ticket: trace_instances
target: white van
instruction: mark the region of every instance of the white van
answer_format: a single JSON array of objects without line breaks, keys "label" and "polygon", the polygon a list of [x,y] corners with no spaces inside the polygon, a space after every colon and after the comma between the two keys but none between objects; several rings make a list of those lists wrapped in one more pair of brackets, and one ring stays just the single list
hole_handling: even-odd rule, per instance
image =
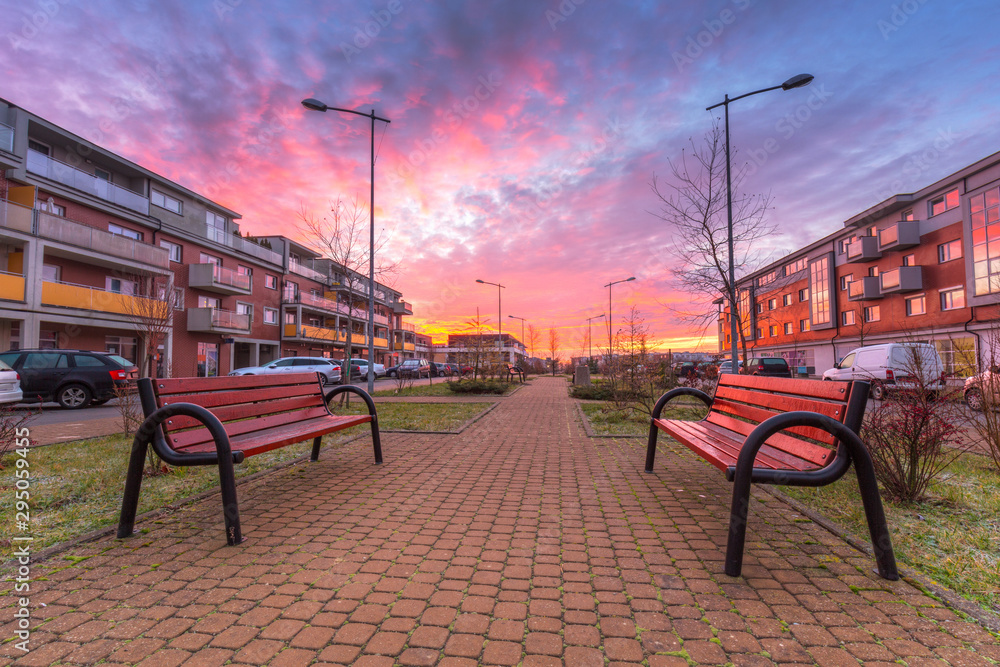
[{"label": "white van", "polygon": [[939,354],[933,345],[926,343],[891,343],[856,348],[846,355],[840,363],[823,373],[823,380],[866,380],[871,382],[871,397],[880,401],[892,387],[916,388],[915,376],[923,378],[923,386],[938,393],[945,389],[944,370]]}]

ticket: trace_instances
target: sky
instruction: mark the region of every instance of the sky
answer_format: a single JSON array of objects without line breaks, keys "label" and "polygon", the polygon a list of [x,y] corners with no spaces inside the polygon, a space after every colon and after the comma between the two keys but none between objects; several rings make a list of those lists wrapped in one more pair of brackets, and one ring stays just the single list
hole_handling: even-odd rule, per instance
[{"label": "sky", "polygon": [[385,280],[413,304],[413,322],[440,343],[478,315],[496,327],[498,289],[475,281],[501,283],[502,330],[521,338],[521,316],[548,342],[548,329],[557,329],[561,356],[580,353],[591,316],[595,347],[607,342],[608,282],[636,277],[611,288],[613,326],[617,331],[634,305],[659,350],[717,349],[715,332],[694,329],[676,314],[692,305],[671,271],[677,235],[661,218],[651,182],[669,183],[670,164],[708,132],[722,110],[705,111],[709,105],[807,73],[816,77],[807,88],[761,94],[730,105],[735,167],[746,169],[744,193],[770,193],[773,206],[766,219],[778,229],[760,250],[773,259],[838,230],[848,218],[894,194],[914,191],[1000,149],[1000,6],[996,2],[727,0],[676,2],[569,0],[442,1],[74,0],[0,0],[0,96],[242,214],[241,229],[254,235],[281,234],[300,239],[300,212],[322,217],[337,198],[369,200],[370,121],[350,114],[308,112],[300,101],[310,97],[391,120],[376,123],[375,228],[388,239],[382,251],[399,269]]}]

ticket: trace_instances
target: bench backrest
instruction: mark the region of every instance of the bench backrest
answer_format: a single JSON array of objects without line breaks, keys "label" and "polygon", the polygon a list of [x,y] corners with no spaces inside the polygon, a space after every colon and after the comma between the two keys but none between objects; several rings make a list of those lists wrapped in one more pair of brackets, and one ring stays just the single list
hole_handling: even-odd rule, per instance
[{"label": "bench backrest", "polygon": [[[808,380],[726,374],[721,374],[713,403],[706,420],[747,436],[757,424],[774,415],[792,411],[807,411],[820,413],[844,424],[856,432],[860,429],[868,388],[866,383]],[[832,460],[838,442],[832,435],[821,429],[810,427],[794,427],[768,438],[768,445],[820,466],[828,464]]]},{"label": "bench backrest", "polygon": [[[192,403],[206,408],[220,420],[230,436],[251,434],[329,414],[317,372],[247,376],[156,379],[152,381],[156,408],[179,403]],[[197,420],[182,415],[166,420],[163,425],[164,437],[172,449],[179,451],[213,442],[212,436]]]}]

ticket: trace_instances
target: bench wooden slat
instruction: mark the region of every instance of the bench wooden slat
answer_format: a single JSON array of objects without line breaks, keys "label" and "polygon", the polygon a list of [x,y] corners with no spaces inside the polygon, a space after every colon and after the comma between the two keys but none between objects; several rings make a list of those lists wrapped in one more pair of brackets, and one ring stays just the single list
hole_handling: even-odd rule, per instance
[{"label": "bench wooden slat", "polygon": [[231,390],[208,393],[182,394],[169,395],[161,399],[160,405],[170,405],[180,403],[192,403],[210,409],[214,412],[218,407],[247,404],[248,400],[257,402],[298,396],[317,395],[317,389],[315,383],[273,387],[253,391],[252,396],[248,396],[246,390]]},{"label": "bench wooden slat", "polygon": [[846,381],[821,381],[805,379],[798,379],[778,378],[732,374],[720,374],[719,387],[729,386],[740,387],[764,391],[774,391],[806,397],[836,401],[847,401],[851,383]]},{"label": "bench wooden slat", "polygon": [[847,403],[840,401],[834,402],[817,400],[790,395],[752,391],[743,388],[727,387],[719,387],[716,393],[716,399],[724,399],[748,404],[777,412],[798,411],[820,412],[841,422]]},{"label": "bench wooden slat", "polygon": [[309,373],[280,373],[264,375],[231,376],[204,378],[169,378],[157,379],[154,384],[157,396],[162,398],[174,394],[204,392],[213,392],[225,390],[243,390],[250,389],[255,391],[263,387],[284,386],[311,383],[315,385],[319,384],[317,372]]},{"label": "bench wooden slat", "polygon": [[[238,405],[228,405],[221,407],[214,407],[211,411],[226,427],[229,432],[229,423],[236,421],[273,415],[281,415],[283,421],[270,421],[272,425],[286,422],[290,423],[299,420],[303,411],[323,406],[322,398],[314,394],[310,396],[300,396],[284,399]],[[202,428],[201,422],[192,418],[180,416],[168,419],[163,428],[171,432],[175,432],[194,427]]]},{"label": "bench wooden slat", "polygon": [[[241,451],[250,456],[273,450],[291,444],[297,443],[371,421],[371,415],[350,415],[332,418],[316,418],[273,428],[263,435],[256,432],[230,436],[230,444],[233,451]],[[205,442],[197,443],[184,448],[185,453],[216,452],[214,441],[210,438]]]},{"label": "bench wooden slat", "polygon": [[[733,438],[738,434],[719,426],[699,421],[669,420],[655,420],[658,427],[703,457],[722,471],[736,464],[742,442]],[[781,450],[765,445],[758,453],[755,459],[755,467],[783,470],[808,470],[818,467],[812,462],[797,458]]]},{"label": "bench wooden slat", "polygon": [[[286,416],[278,414],[225,424],[225,429],[231,439],[237,435],[242,435],[262,431],[267,431],[272,428],[282,426],[288,423]],[[212,441],[212,436],[206,428],[196,428],[176,433],[165,433],[166,439],[174,449],[181,450],[201,442]],[[325,405],[296,413],[297,421],[303,421],[319,417],[330,417]]]},{"label": "bench wooden slat", "polygon": [[[787,435],[788,431],[775,434],[768,439],[768,444],[775,448],[780,449],[798,458],[804,459],[818,465],[824,465],[833,459],[834,450]],[[739,434],[744,440],[753,430],[757,424],[742,421],[717,412],[710,412],[705,421],[715,424]]]},{"label": "bench wooden slat", "polygon": [[[784,411],[774,411],[761,409],[756,407],[722,400],[718,400],[712,411],[708,416],[709,421],[717,415],[725,415],[749,420],[753,422],[751,426],[761,422]],[[810,427],[794,427],[785,431],[786,434],[792,434],[816,440],[832,445],[834,441],[833,436],[821,429]],[[794,443],[788,443],[794,448]]]}]

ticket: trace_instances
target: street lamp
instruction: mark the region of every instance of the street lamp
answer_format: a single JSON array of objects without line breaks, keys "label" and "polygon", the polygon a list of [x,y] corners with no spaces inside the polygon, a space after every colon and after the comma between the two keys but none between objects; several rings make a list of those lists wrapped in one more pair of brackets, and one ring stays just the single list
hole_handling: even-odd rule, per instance
[{"label": "street lamp", "polygon": [[[374,109],[368,114],[353,110],[331,107],[314,98],[309,98],[302,101],[302,105],[310,110],[325,112],[331,110],[370,118],[371,122],[370,143],[370,234],[369,260],[369,275],[368,326],[367,334],[368,342],[368,389],[369,393],[374,391],[374,283],[374,257],[375,249],[374,222],[375,156],[374,137],[376,120],[382,121],[388,124],[390,120],[375,115]],[[347,350],[348,371],[350,371],[351,350]]]},{"label": "street lamp", "polygon": [[515,316],[511,315],[508,315],[509,318],[517,319],[521,321],[522,325],[522,333],[521,342],[523,346],[525,342],[524,339],[524,330],[525,318]]},{"label": "street lamp", "polygon": [[478,278],[475,282],[482,284],[490,285],[498,287],[498,347],[502,356],[503,347],[502,340],[502,319],[501,296],[501,289],[506,287],[500,284],[484,281]]},{"label": "street lamp", "polygon": [[788,90],[808,85],[814,78],[811,74],[800,74],[789,79],[780,85],[758,90],[731,98],[726,93],[724,101],[706,108],[710,110],[724,105],[725,117],[725,140],[727,188],[728,246],[729,295],[730,309],[731,367],[734,373],[738,370],[737,355],[737,312],[735,275],[732,199],[730,145],[729,114],[729,104],[737,100],[757,94],[779,89]]},{"label": "street lamp", "polygon": [[588,366],[592,358],[592,329],[591,324],[592,320],[598,319],[606,316],[603,313],[599,315],[592,317],[586,319],[588,323],[588,341],[589,345],[588,358]]},{"label": "street lamp", "polygon": [[612,351],[612,316],[611,287],[616,284],[626,282],[635,281],[635,276],[624,279],[611,282],[603,287],[609,288],[609,306],[608,319],[609,341],[609,357],[608,361],[610,362]]}]

